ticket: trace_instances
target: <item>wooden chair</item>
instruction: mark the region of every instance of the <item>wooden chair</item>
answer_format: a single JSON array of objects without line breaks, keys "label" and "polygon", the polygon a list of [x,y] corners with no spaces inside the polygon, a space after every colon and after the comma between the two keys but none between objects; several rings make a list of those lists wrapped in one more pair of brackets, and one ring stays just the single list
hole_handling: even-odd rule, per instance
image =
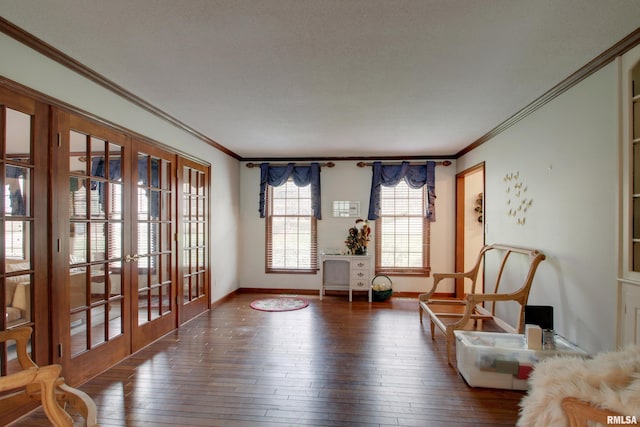
[{"label": "wooden chair", "polygon": [[[431,290],[419,296],[419,303],[420,321],[423,322],[423,312],[429,316],[431,336],[434,340],[435,325],[445,334],[447,345],[447,355],[448,363],[453,367],[452,358],[455,342],[454,330],[466,329],[472,320],[474,328],[479,320],[493,320],[501,331],[512,333],[524,333],[524,308],[527,302],[532,282],[539,263],[545,259],[545,255],[537,250],[498,244],[483,247],[474,266],[470,271],[462,273],[433,273],[433,285]],[[499,293],[501,280],[507,266],[507,262],[512,254],[518,254],[528,258],[528,270],[523,281],[515,291],[504,293]],[[479,272],[482,264],[486,259],[486,254],[491,251],[500,251],[504,253],[498,269],[497,276],[493,287],[490,291],[483,293],[474,293]],[[471,281],[471,292],[462,299],[436,299],[432,298],[442,280],[447,278],[456,279],[467,279]],[[518,324],[515,328],[496,316],[495,310],[497,301],[514,301],[520,304]],[[491,310],[484,308],[487,302],[491,303]]]},{"label": "wooden chair", "polygon": [[[0,377],[0,392],[14,392],[0,397],[0,411],[15,406],[17,401],[23,401],[27,399],[40,401],[47,416],[55,427],[65,427],[77,425],[84,425],[88,427],[98,427],[96,405],[86,393],[65,384],[64,379],[60,377],[61,365],[53,365],[39,366],[34,363],[27,351],[27,345],[32,332],[31,327],[21,327],[15,329],[0,331],[0,342],[15,340],[18,361],[22,370],[18,372]],[[76,413],[82,416],[84,420],[76,423],[69,413]],[[64,408],[68,408],[69,412]]]},{"label": "wooden chair", "polygon": [[623,415],[616,412],[602,408],[598,408],[587,402],[571,397],[562,399],[561,406],[569,422],[568,427],[586,427],[590,426],[589,421],[599,423],[603,425],[611,425],[611,417],[616,417],[613,419],[624,419]]}]

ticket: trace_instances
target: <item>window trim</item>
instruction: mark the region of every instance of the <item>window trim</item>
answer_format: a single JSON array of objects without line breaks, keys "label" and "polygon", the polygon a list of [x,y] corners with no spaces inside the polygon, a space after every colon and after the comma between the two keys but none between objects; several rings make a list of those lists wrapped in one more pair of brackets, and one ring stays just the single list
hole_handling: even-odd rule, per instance
[{"label": "window trim", "polygon": [[[318,257],[317,220],[311,209],[309,215],[279,215],[276,217],[288,217],[309,218],[311,225],[311,241],[310,256],[311,264],[309,268],[275,268],[271,267],[272,257],[272,239],[273,201],[273,186],[267,184],[267,190],[265,195],[266,199],[266,204],[265,251],[265,273],[270,274],[317,274],[318,270]],[[287,183],[292,182],[290,177]]]},{"label": "window trim", "polygon": [[385,216],[381,213],[376,221],[375,232],[375,273],[398,276],[407,276],[430,277],[431,271],[430,258],[431,236],[431,220],[427,219],[426,208],[428,201],[428,190],[426,185],[421,188],[423,201],[422,212],[423,229],[422,238],[422,267],[417,268],[403,267],[381,267],[382,241],[382,229],[381,222]]}]

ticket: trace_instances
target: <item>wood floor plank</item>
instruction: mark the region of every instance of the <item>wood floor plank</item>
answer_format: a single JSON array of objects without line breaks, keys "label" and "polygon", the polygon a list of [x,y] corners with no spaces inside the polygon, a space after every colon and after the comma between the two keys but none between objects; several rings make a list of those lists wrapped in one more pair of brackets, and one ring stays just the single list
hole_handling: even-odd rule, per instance
[{"label": "wood floor plank", "polygon": [[[472,388],[447,364],[444,337],[440,335],[433,342],[427,325],[420,325],[416,299],[394,298],[384,303],[368,303],[365,298],[355,297],[351,304],[342,296],[328,296],[321,300],[315,296],[305,296],[310,302],[309,307],[297,311],[277,313],[256,311],[249,307],[249,302],[266,295],[240,293],[132,356],[80,387],[95,400],[101,426],[222,426],[226,427],[315,426],[514,426],[518,415],[518,404],[524,394],[518,391]],[[20,426],[45,426],[49,424],[40,408],[15,423]]]}]

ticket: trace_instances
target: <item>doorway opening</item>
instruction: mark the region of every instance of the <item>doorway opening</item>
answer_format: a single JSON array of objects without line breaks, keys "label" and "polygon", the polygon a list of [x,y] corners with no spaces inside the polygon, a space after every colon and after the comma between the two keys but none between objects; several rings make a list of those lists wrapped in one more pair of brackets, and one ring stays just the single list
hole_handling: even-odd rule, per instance
[{"label": "doorway opening", "polygon": [[[485,194],[485,167],[484,162],[456,174],[456,240],[455,271],[469,271],[475,263],[476,258],[485,243],[485,225],[484,216]],[[455,298],[461,298],[466,294],[472,292],[479,292],[483,290],[483,278],[481,274],[476,283],[476,289],[465,289],[464,279],[457,279],[455,285]]]}]

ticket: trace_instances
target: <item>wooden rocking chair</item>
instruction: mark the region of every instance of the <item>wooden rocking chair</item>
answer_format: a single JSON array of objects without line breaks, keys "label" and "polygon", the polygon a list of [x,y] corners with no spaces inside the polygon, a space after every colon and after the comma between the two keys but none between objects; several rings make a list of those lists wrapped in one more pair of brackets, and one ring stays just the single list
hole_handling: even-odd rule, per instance
[{"label": "wooden rocking chair", "polygon": [[[0,332],[0,342],[15,340],[18,360],[22,370],[18,372],[0,377],[0,392],[14,392],[0,397],[0,412],[13,407],[17,401],[34,400],[40,401],[46,415],[55,427],[66,427],[82,425],[88,427],[98,427],[96,406],[92,399],[85,393],[66,384],[60,376],[61,366],[55,365],[37,366],[30,357],[27,351],[27,344],[32,332],[31,327],[22,327]],[[72,410],[83,417],[83,421],[75,421],[65,408]]]}]

